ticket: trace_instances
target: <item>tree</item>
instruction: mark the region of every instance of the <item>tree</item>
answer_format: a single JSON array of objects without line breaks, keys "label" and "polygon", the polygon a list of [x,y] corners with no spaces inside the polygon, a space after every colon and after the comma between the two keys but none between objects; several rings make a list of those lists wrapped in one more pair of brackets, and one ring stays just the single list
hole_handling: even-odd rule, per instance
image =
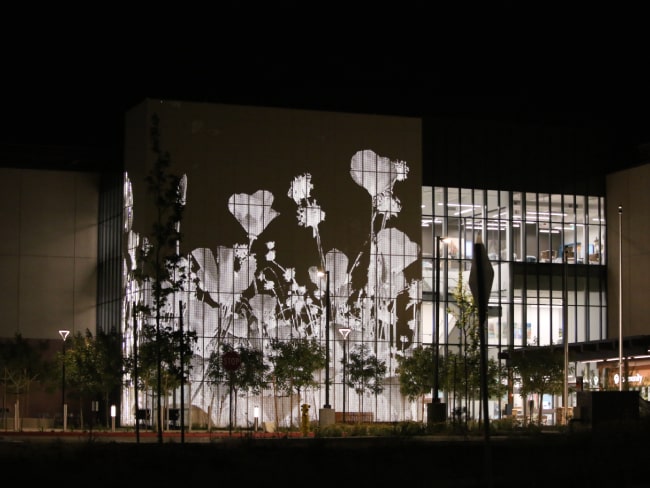
[{"label": "tree", "polygon": [[[564,386],[564,354],[550,347],[539,347],[524,351],[520,354],[511,355],[509,364],[512,369],[514,378],[520,380],[520,392],[525,406],[527,396],[537,393],[540,405],[544,394],[562,394]],[[538,408],[538,424],[542,423],[542,408]],[[571,373],[573,368],[569,367]]]},{"label": "tree", "polygon": [[[138,265],[134,275],[140,285],[147,282],[151,288],[151,302],[140,302],[135,308],[146,317],[155,319],[155,335],[153,339],[156,349],[156,382],[157,420],[158,442],[162,444],[162,407],[161,400],[163,375],[162,371],[163,353],[163,322],[172,321],[174,303],[170,303],[170,298],[183,289],[184,284],[187,279],[185,262],[179,249],[182,236],[180,228],[185,202],[185,179],[169,172],[171,161],[169,153],[162,151],[160,144],[159,119],[155,113],[152,117],[151,137],[152,141],[152,150],[156,156],[156,160],[146,179],[148,192],[152,196],[156,211],[150,238],[143,239],[142,245],[138,250],[136,259]],[[169,360],[166,364],[171,367]]]},{"label": "tree", "polygon": [[[196,331],[186,330],[181,331],[172,324],[168,324],[158,329],[154,324],[144,323],[140,333],[140,342],[138,356],[138,376],[141,389],[155,392],[157,399],[163,395],[167,396],[189,378],[193,346],[197,341]],[[131,360],[129,370],[135,366]]]},{"label": "tree", "polygon": [[[478,319],[477,308],[472,295],[467,289],[463,281],[462,267],[459,271],[457,284],[452,294],[455,304],[446,310],[455,318],[455,325],[459,333],[459,343],[457,352],[451,352],[443,359],[441,375],[445,390],[454,392],[454,399],[458,397],[466,403],[464,407],[466,414],[470,398],[480,390],[480,352],[478,338]],[[454,415],[459,414],[454,407]]]},{"label": "tree", "polygon": [[[433,390],[435,382],[435,359],[432,353],[431,347],[419,346],[412,350],[411,356],[397,356],[398,365],[396,372],[398,376],[400,387],[400,393],[405,396],[412,402],[422,398]],[[422,400],[422,417],[424,419],[424,403]]]},{"label": "tree", "polygon": [[123,359],[121,355],[119,337],[115,334],[108,334],[100,331],[95,338],[87,328],[84,335],[79,332],[72,336],[71,345],[67,350],[65,355],[66,367],[66,381],[72,391],[78,395],[81,402],[79,408],[81,425],[83,426],[83,400],[93,400],[101,397],[104,401],[105,421],[108,426],[108,411],[107,407],[111,393],[115,392],[121,385],[124,368]]},{"label": "tree", "polygon": [[[314,378],[314,372],[327,367],[324,347],[314,339],[298,338],[292,338],[288,340],[272,339],[270,343],[272,370],[270,374],[275,389],[285,393],[290,396],[290,412],[293,412],[293,392],[297,393],[300,399],[301,392],[307,388],[318,386],[318,382]],[[290,414],[290,426],[293,427],[293,415]],[[276,424],[278,421],[278,410],[276,402]]]},{"label": "tree", "polygon": [[[32,383],[37,381],[47,385],[49,380],[53,380],[56,369],[51,367],[51,364],[42,358],[47,347],[47,341],[34,342],[24,339],[19,332],[14,337],[13,341],[7,340],[0,342],[0,356],[1,380],[3,384],[3,405],[7,405],[6,398],[7,393],[15,396],[18,408],[19,417],[23,417],[21,413],[26,409]],[[24,395],[26,399],[24,403],[20,401]]]},{"label": "tree", "polygon": [[125,368],[125,359],[122,355],[122,344],[120,335],[116,333],[106,333],[100,330],[95,334],[95,350],[98,357],[96,363],[98,369],[98,373],[101,378],[96,394],[104,400],[104,425],[108,426],[110,421],[110,411],[109,407],[112,403],[111,399],[115,394],[115,399],[119,398],[123,384],[123,379]]},{"label": "tree", "polygon": [[[480,327],[478,321],[478,311],[472,294],[467,289],[463,281],[462,268],[459,273],[457,285],[452,293],[456,304],[448,308],[448,312],[456,319],[455,325],[459,331],[460,342],[458,352],[450,352],[442,361],[440,375],[442,379],[443,387],[446,391],[454,391],[454,395],[465,401],[465,409],[467,413],[469,401],[476,397],[480,397],[481,383]],[[489,358],[487,362],[487,381],[488,397],[492,398],[500,396],[506,392],[507,387],[504,383],[504,372],[495,359]]]},{"label": "tree", "polygon": [[384,388],[384,381],[387,368],[385,361],[378,359],[376,355],[372,352],[367,344],[362,343],[355,346],[349,355],[348,372],[348,376],[346,380],[346,385],[354,389],[359,398],[359,412],[362,413],[362,396],[366,393],[377,395],[383,392]]},{"label": "tree", "polygon": [[[248,392],[259,395],[268,384],[268,372],[271,366],[265,363],[263,351],[242,345],[239,346],[235,349],[231,344],[221,343],[221,351],[213,351],[209,357],[206,375],[213,384],[228,383],[235,392],[235,398],[240,393]],[[223,367],[222,358],[225,353],[236,350],[241,359],[241,364],[239,368],[233,371],[228,371]],[[236,407],[235,409],[235,419],[236,417]]]}]

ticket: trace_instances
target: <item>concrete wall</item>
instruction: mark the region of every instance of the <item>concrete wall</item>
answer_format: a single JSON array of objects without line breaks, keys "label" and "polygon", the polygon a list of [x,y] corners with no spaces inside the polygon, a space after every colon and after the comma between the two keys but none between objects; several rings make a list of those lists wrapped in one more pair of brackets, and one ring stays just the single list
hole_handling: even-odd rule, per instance
[{"label": "concrete wall", "polygon": [[[421,343],[420,317],[422,162],[422,126],[419,118],[397,117],[169,101],[148,100],[130,110],[126,117],[125,166],[132,189],[133,219],[126,242],[132,243],[150,235],[158,211],[145,181],[156,160],[150,136],[153,115],[159,119],[160,149],[169,155],[171,173],[186,176],[186,200],[180,230],[183,235],[179,253],[187,258],[191,275],[188,286],[170,302],[166,315],[173,318],[179,301],[185,302],[184,327],[197,332],[190,403],[206,412],[214,400],[203,368],[219,343],[246,343],[265,351],[271,339],[314,338],[330,350],[330,368],[318,372],[320,385],[331,385],[308,393],[300,402],[281,404],[270,389],[261,396],[240,402],[259,405],[261,421],[282,419],[283,426],[304,401],[316,412],[321,405],[330,404],[337,410],[371,411],[377,420],[413,418],[409,403],[402,400],[393,377],[397,365],[396,354]],[[386,362],[388,388],[375,400],[357,399],[355,391],[343,389],[341,360],[346,347],[351,351],[368,344],[379,360]],[[147,285],[127,281],[128,304],[148,300]],[[134,327],[128,320],[124,330],[126,347],[131,347]],[[226,425],[225,408],[214,413],[214,425]],[[124,408],[123,424],[132,422],[133,414]],[[246,408],[238,408],[239,422],[245,422]],[[329,278],[319,277],[317,271],[325,269]],[[345,337],[340,332],[345,325],[350,331]],[[331,320],[326,312],[331,300]]]},{"label": "concrete wall", "polygon": [[[613,173],[607,176],[607,212],[608,234],[607,238],[608,274],[608,337],[613,338],[618,337],[619,317],[619,310],[622,310],[622,315],[623,336],[650,335],[650,302],[649,298],[650,281],[650,163],[631,169]],[[619,287],[622,283],[622,309],[619,306]],[[619,204],[622,208],[619,224]],[[622,275],[618,271],[622,267]]]},{"label": "concrete wall", "polygon": [[85,173],[0,168],[0,219],[3,229],[0,241],[0,338],[11,338],[18,332],[25,338],[61,341],[58,329],[68,329],[73,333],[84,332],[87,327],[95,334],[97,255],[97,229],[99,190],[99,178],[97,174]]}]

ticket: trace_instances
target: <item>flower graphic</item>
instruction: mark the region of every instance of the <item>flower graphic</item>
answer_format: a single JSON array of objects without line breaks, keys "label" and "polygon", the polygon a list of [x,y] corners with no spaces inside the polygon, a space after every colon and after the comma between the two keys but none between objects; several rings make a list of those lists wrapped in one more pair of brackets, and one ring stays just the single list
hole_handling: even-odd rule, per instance
[{"label": "flower graphic", "polygon": [[393,184],[397,181],[402,181],[406,179],[408,172],[408,166],[402,161],[392,162],[388,157],[381,157],[371,150],[358,151],[352,158],[350,173],[353,180],[359,185],[367,190],[371,197],[376,198],[383,193],[392,191]]},{"label": "flower graphic", "polygon": [[[330,303],[331,331],[345,326],[351,330],[349,345],[371,344],[373,355],[388,365],[387,375],[395,374],[394,355],[403,355],[417,335],[421,282],[407,277],[404,271],[419,260],[420,248],[401,228],[402,203],[395,193],[395,184],[408,178],[409,168],[406,162],[381,156],[369,149],[357,151],[350,159],[349,177],[370,196],[370,205],[356,210],[369,220],[368,232],[359,243],[340,245],[338,238],[344,243],[346,225],[321,226],[330,210],[329,219],[336,220],[336,209],[323,209],[312,195],[318,182],[307,172],[291,178],[286,196],[289,200],[281,203],[296,204],[295,221],[290,211],[269,229],[269,224],[282,215],[272,208],[276,197],[270,190],[260,189],[252,193],[233,193],[227,200],[228,210],[247,234],[248,242],[196,248],[191,251],[191,283],[187,290],[189,309],[189,325],[204,338],[198,354],[205,361],[222,342],[254,344],[262,348],[272,340],[296,337],[325,340],[326,303]],[[289,265],[282,259],[297,251],[304,259],[299,266]],[[339,235],[321,236],[321,229],[338,229]],[[180,185],[184,201],[188,181],[184,177]],[[310,228],[311,232],[297,232],[291,228]],[[329,298],[326,289],[324,270],[329,280]],[[285,241],[299,234],[294,243]]]},{"label": "flower graphic", "polygon": [[251,195],[242,193],[232,195],[228,201],[228,208],[248,234],[251,243],[261,234],[271,221],[279,215],[277,211],[273,210],[272,206],[274,198],[272,194],[265,190],[260,190]]},{"label": "flower graphic", "polygon": [[191,254],[198,269],[193,274],[197,289],[209,296],[217,304],[224,306],[229,306],[240,299],[243,293],[253,282],[257,265],[256,258],[252,255],[242,259],[236,257],[237,246],[230,248],[218,246],[216,258],[209,248],[200,248],[193,250]]},{"label": "flower graphic", "polygon": [[311,191],[313,189],[313,185],[311,183],[311,176],[309,173],[305,173],[294,178],[290,186],[288,194],[289,197],[292,198],[297,205],[302,205],[304,200],[309,200]]}]

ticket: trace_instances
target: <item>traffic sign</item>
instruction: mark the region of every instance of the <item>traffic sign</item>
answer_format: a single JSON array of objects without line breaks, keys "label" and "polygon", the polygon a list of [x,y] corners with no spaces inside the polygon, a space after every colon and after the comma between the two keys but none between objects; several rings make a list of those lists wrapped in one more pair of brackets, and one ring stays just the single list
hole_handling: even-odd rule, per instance
[{"label": "traffic sign", "polygon": [[479,236],[474,244],[473,260],[468,282],[473,296],[479,312],[479,317],[481,324],[485,319],[487,314],[489,298],[494,277],[494,271],[488,257],[486,249]]},{"label": "traffic sign", "polygon": [[235,351],[227,351],[222,357],[222,364],[224,368],[228,371],[236,371],[241,365],[241,357],[239,353]]}]

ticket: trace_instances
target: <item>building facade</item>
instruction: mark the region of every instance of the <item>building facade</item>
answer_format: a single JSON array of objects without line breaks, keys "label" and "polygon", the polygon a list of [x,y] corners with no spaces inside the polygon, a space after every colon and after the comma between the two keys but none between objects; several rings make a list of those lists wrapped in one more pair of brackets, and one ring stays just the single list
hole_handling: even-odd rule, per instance
[{"label": "building facade", "polygon": [[[184,397],[188,399],[187,416],[210,425],[225,426],[234,411],[237,425],[250,425],[255,410],[259,411],[259,421],[290,425],[299,419],[301,404],[308,403],[313,413],[328,404],[336,411],[357,411],[377,420],[396,420],[413,417],[412,406],[401,397],[396,376],[397,358],[421,342],[421,122],[417,119],[169,102],[147,101],[128,115],[126,171],[124,202],[126,252],[124,318],[125,355],[132,354],[135,327],[144,320],[129,313],[129,304],[146,302],[151,294],[133,279],[136,249],[149,234],[155,213],[144,182],[155,161],[149,138],[154,118],[159,121],[160,145],[172,156],[170,170],[183,175],[185,201],[180,250],[191,273],[185,291],[174,297],[165,313],[172,327],[179,327],[181,306],[186,327],[198,334],[191,373]],[[249,348],[269,354],[271,342],[295,339],[313,339],[325,349],[330,359],[330,369],[317,372],[319,387],[280,396],[272,384],[262,394],[233,398],[227,382],[213,384],[208,377],[210,357],[224,345]],[[383,390],[373,393],[344,386],[342,355],[368,354],[385,367]],[[122,423],[132,421],[135,392],[127,388],[122,406]],[[151,391],[142,391],[136,401],[148,411],[155,407]]]},{"label": "building facade", "polygon": [[[467,290],[472,264],[473,243],[479,238],[484,242],[495,275],[488,302],[489,312],[486,326],[488,356],[507,368],[507,361],[498,359],[516,348],[563,345],[565,332],[569,343],[600,341],[607,337],[606,268],[605,243],[607,239],[604,197],[458,188],[424,187],[423,192],[423,233],[424,321],[432,325],[426,332],[440,331],[438,337],[425,336],[424,342],[439,344],[443,356],[463,351],[463,333],[452,311],[456,301],[454,293],[460,281]],[[497,418],[507,405],[521,411],[525,402],[517,393],[516,385],[511,394],[500,399],[492,399],[491,410]],[[549,394],[540,399],[529,399],[542,408],[550,423],[556,421],[555,413],[562,404],[560,397]],[[568,380],[575,386],[575,376],[582,376],[592,384],[598,385],[599,371],[593,363],[579,364],[573,360],[576,371]],[[450,413],[462,400],[453,398],[453,390],[444,392]],[[436,290],[440,291],[437,304],[435,298]],[[439,316],[436,323],[436,304]]]},{"label": "building facade", "polygon": [[[650,269],[645,211],[650,164],[597,178],[580,164],[603,165],[592,144],[576,152],[576,140],[559,131],[572,144],[540,144],[540,135],[519,134],[506,152],[508,131],[439,121],[423,125],[420,119],[147,100],[126,115],[124,173],[104,174],[2,169],[4,187],[2,211],[9,228],[2,253],[5,315],[0,336],[9,339],[17,332],[28,338],[50,340],[52,352],[60,349],[59,328],[123,333],[124,355],[132,354],[134,327],[132,304],[148,295],[132,278],[134,251],[150,233],[154,210],[144,181],[156,158],[151,149],[152,116],[159,117],[162,148],[170,154],[172,171],[184,175],[185,208],[181,249],[192,272],[191,286],[173,300],[168,319],[196,331],[199,337],[191,380],[185,387],[186,418],[198,424],[226,425],[231,399],[226,387],[205,381],[206,359],[221,341],[263,348],[271,338],[311,337],[330,348],[330,370],[317,373],[320,387],[276,402],[272,391],[237,399],[237,425],[248,425],[257,411],[261,420],[287,423],[300,417],[300,403],[310,403],[312,416],[328,401],[336,411],[358,412],[377,420],[425,420],[424,405],[403,399],[395,376],[396,358],[422,345],[438,344],[443,356],[463,344],[451,312],[454,286],[470,277],[472,244],[480,235],[496,275],[489,299],[488,352],[497,361],[503,351],[538,346],[560,347],[567,335],[576,372],[571,382],[591,388],[616,388],[618,327],[631,346],[625,349],[629,385],[647,394],[642,350],[632,347],[646,331],[647,301],[644,296]],[[343,358],[364,344],[388,369],[382,394],[358,393],[344,386]],[[125,388],[118,418],[123,425],[133,425],[136,407],[155,408],[151,393]],[[564,166],[564,179],[542,172],[532,181],[515,172],[516,162]],[[524,402],[513,390],[506,397],[490,400],[491,415],[500,416],[508,404],[517,408]],[[551,396],[534,400],[551,423],[563,399]],[[457,405],[455,391],[440,390],[450,417]],[[325,270],[330,280],[331,317],[326,328],[326,279],[318,273]],[[57,409],[56,394],[51,408],[44,406],[26,416]],[[177,390],[166,399],[176,407],[180,396]],[[61,262],[62,270],[34,263]]]}]

